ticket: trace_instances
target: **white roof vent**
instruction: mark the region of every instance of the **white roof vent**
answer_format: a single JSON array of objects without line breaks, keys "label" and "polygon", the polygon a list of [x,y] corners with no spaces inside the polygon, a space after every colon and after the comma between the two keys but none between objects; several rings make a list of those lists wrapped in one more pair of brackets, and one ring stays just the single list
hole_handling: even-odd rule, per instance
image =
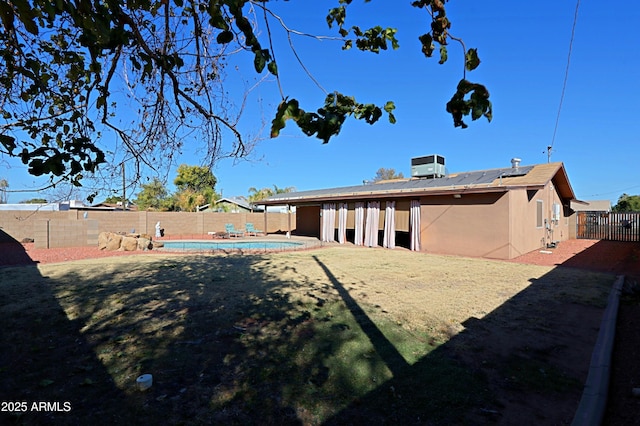
[{"label": "white roof vent", "polygon": [[519,158],[512,158],[511,160],[512,168],[517,169],[519,167],[522,160]]}]

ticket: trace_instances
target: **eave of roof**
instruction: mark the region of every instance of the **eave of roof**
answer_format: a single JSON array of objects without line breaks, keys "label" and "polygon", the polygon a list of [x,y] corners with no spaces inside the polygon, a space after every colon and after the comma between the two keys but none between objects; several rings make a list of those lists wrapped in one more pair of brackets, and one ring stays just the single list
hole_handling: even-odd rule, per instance
[{"label": "eave of roof", "polygon": [[516,169],[511,168],[484,170],[451,174],[444,178],[434,179],[410,179],[376,184],[362,185],[278,194],[260,202],[266,205],[291,204],[301,204],[325,201],[344,200],[349,200],[391,197],[431,196],[448,194],[504,192],[518,188],[533,189],[540,189],[553,180],[561,198],[567,201],[575,199],[562,162],[528,166],[522,166]]}]

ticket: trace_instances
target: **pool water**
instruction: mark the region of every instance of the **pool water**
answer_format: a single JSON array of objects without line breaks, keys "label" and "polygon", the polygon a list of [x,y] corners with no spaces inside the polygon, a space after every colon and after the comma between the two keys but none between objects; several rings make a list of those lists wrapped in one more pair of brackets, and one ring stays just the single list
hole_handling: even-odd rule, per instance
[{"label": "pool water", "polygon": [[303,248],[303,243],[283,241],[247,241],[225,242],[199,241],[168,241],[164,243],[164,249],[171,250],[198,250],[202,251],[217,250],[286,250]]}]

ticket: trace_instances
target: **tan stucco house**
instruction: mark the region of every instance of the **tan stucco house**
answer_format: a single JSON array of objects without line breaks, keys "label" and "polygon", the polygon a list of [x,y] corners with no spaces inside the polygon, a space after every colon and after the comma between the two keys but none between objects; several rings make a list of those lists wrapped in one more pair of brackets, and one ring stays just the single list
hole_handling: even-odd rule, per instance
[{"label": "tan stucco house", "polygon": [[510,259],[537,249],[552,247],[559,242],[569,238],[570,218],[573,212],[570,205],[575,196],[563,164],[559,162],[526,166],[521,166],[518,159],[513,159],[511,167],[451,174],[437,173],[424,176],[412,172],[413,178],[372,184],[278,194],[263,201],[267,205],[287,205],[296,207],[296,234],[317,237],[324,241],[350,242],[359,245],[393,248],[397,246],[428,252],[500,259]]}]

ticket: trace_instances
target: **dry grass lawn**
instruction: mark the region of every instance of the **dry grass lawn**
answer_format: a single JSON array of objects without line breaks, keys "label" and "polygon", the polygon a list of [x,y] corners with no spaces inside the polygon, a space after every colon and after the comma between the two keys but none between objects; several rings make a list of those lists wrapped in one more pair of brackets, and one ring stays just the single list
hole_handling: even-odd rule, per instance
[{"label": "dry grass lawn", "polygon": [[[570,422],[581,393],[601,315],[614,276],[585,271],[389,250],[336,247],[308,251],[252,255],[218,255],[117,257],[0,270],[0,318],[4,348],[0,358],[0,400],[5,401],[70,401],[71,412],[0,414],[25,425],[52,421],[73,424],[91,422],[218,424],[336,424],[357,421],[379,424],[515,423],[527,419],[550,425]],[[142,373],[154,374],[154,385],[146,393],[135,390],[135,378]]]}]

